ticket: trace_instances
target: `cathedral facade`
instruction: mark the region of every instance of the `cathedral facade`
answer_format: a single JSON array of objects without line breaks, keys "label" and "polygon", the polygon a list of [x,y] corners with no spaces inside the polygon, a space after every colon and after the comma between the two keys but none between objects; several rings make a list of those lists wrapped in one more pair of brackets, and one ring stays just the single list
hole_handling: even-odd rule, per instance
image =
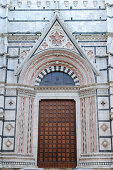
[{"label": "cathedral facade", "polygon": [[73,169],[77,168],[94,169],[112,169],[113,167],[113,4],[112,0],[53,0],[0,0],[0,166],[1,170],[8,169],[36,169],[40,168],[47,169],[52,168]]}]

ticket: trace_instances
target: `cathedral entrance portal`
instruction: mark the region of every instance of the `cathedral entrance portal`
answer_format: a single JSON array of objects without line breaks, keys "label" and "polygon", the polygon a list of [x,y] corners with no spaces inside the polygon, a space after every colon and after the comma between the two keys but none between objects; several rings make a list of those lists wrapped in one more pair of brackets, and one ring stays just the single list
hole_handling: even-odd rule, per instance
[{"label": "cathedral entrance portal", "polygon": [[52,99],[54,100],[41,100],[39,103],[39,124],[38,145],[38,167],[45,168],[75,168],[77,164],[76,161],[77,158],[76,153],[76,126],[75,101],[73,100],[58,100]]}]

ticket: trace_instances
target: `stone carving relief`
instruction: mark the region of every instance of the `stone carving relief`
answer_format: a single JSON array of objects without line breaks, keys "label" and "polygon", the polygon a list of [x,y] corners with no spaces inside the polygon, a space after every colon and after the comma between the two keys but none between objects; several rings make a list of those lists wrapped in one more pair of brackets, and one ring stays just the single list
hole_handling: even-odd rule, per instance
[{"label": "stone carving relief", "polygon": [[22,0],[18,0],[18,2],[17,2],[19,9],[22,5]]},{"label": "stone carving relief", "polygon": [[75,7],[77,7],[78,3],[78,1],[73,1],[74,8]]},{"label": "stone carving relief", "polygon": [[5,144],[7,148],[8,147],[9,148],[13,143],[8,139]]},{"label": "stone carving relief", "polygon": [[27,1],[27,5],[30,9],[32,2],[31,1]]},{"label": "stone carving relief", "polygon": [[102,125],[101,124],[101,128],[104,132],[107,131],[108,127],[105,123]]},{"label": "stone carving relief", "polygon": [[103,139],[105,140],[100,144],[105,148],[108,147],[109,144],[107,140]]},{"label": "stone carving relief", "polygon": [[49,40],[53,46],[59,46],[63,44],[64,40],[65,40],[62,32],[54,31],[51,33],[51,35]]},{"label": "stone carving relief", "polygon": [[83,1],[83,6],[86,7],[88,3],[88,1]]},{"label": "stone carving relief", "polygon": [[37,1],[37,7],[40,7],[41,5],[41,1]]},{"label": "stone carving relief", "polygon": [[66,7],[70,6],[69,5],[69,1],[64,1],[65,8]]},{"label": "stone carving relief", "polygon": [[78,51],[67,36],[63,30],[58,22],[56,21],[54,25],[50,31],[49,33],[44,40],[41,45],[36,52],[37,53],[39,51],[49,48],[57,48],[55,47],[66,48],[72,50],[75,52],[79,53]]},{"label": "stone carving relief", "polygon": [[11,100],[9,100],[9,104],[11,107],[14,103],[14,102],[11,98]]},{"label": "stone carving relief", "polygon": [[49,7],[50,7],[50,1],[46,1],[46,6]]},{"label": "stone carving relief", "polygon": [[30,50],[31,49],[21,49],[20,54],[20,58],[19,62],[21,63],[26,57],[28,53]]},{"label": "stone carving relief", "polygon": [[94,7],[96,7],[98,3],[96,0],[94,0],[93,3]]},{"label": "stone carving relief", "polygon": [[101,106],[105,107],[104,106],[106,105],[106,102],[103,98],[100,102]]},{"label": "stone carving relief", "polygon": [[15,127],[10,123],[7,125],[6,124],[6,129],[9,131],[13,130],[11,129]]}]

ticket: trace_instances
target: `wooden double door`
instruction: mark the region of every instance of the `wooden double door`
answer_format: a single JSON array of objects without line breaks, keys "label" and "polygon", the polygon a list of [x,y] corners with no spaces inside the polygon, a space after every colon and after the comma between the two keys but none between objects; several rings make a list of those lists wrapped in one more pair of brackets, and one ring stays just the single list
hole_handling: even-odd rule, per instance
[{"label": "wooden double door", "polygon": [[41,100],[39,104],[39,124],[38,145],[38,167],[43,168],[75,168],[76,166],[76,131],[75,126],[76,128],[75,111],[75,101],[73,100]]}]

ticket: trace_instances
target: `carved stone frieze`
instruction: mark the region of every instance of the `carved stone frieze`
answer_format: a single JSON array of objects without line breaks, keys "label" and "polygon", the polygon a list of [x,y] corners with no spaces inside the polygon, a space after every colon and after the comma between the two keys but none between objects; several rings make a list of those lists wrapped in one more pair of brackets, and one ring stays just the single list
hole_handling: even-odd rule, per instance
[{"label": "carved stone frieze", "polygon": [[35,96],[36,91],[35,90],[27,89],[17,89],[18,91],[18,96],[21,96],[30,97],[34,98]]},{"label": "carved stone frieze", "polygon": [[8,40],[11,41],[27,41],[34,40],[38,40],[39,36],[40,35],[8,35]]},{"label": "carved stone frieze", "polygon": [[34,89],[38,92],[42,93],[43,92],[49,93],[54,92],[54,93],[61,92],[71,92],[69,91],[74,92],[75,92],[79,90],[79,87],[75,86],[71,87],[65,86],[59,86],[61,87],[55,86],[50,86],[46,87],[40,86],[36,86]]},{"label": "carved stone frieze", "polygon": [[95,96],[96,94],[96,89],[87,89],[81,90],[80,88],[79,94],[80,98],[91,96]]},{"label": "carved stone frieze", "polygon": [[101,41],[99,40],[107,41],[107,35],[75,35],[75,38],[79,40],[86,40],[84,41],[89,40],[97,40]]}]

